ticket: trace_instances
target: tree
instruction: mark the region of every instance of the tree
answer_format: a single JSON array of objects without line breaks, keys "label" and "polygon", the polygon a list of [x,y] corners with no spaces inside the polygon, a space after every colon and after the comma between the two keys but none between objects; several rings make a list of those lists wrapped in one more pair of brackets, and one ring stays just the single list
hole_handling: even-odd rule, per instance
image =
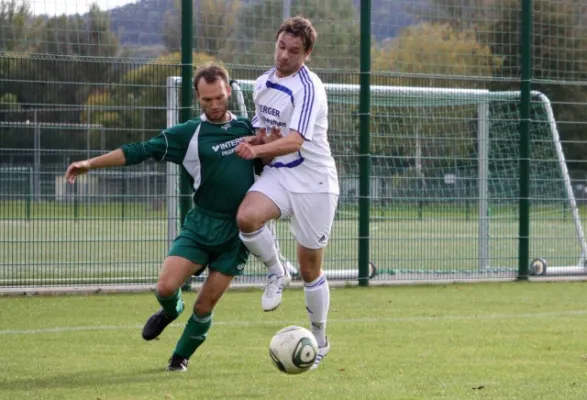
[{"label": "tree", "polygon": [[64,15],[48,19],[45,24],[39,46],[35,49],[37,53],[54,55],[58,56],[43,61],[36,73],[46,77],[48,81],[61,82],[70,82],[66,85],[53,85],[45,84],[46,90],[44,103],[81,104],[85,101],[91,90],[90,84],[106,84],[111,80],[110,72],[119,51],[118,41],[115,35],[110,31],[108,14],[94,4],[87,15],[83,16],[78,15],[70,16]]},{"label": "tree", "polygon": [[[372,70],[377,71],[390,71],[404,73],[408,78],[404,84],[411,85],[419,85],[409,77],[417,75],[422,86],[422,74],[430,78],[429,84],[433,86],[450,86],[450,82],[454,82],[454,77],[470,76],[484,78],[491,77],[501,64],[501,59],[493,55],[489,46],[478,42],[474,31],[462,31],[456,30],[448,24],[437,24],[423,23],[418,25],[405,28],[397,38],[386,42],[373,50],[373,61]],[[467,81],[462,84],[473,88],[479,85],[474,81]]]},{"label": "tree", "polygon": [[492,19],[493,13],[493,4],[497,1],[502,0],[427,0],[428,4],[416,3],[408,5],[407,8],[413,15],[421,21],[436,24],[449,24],[456,30],[468,30],[483,27]]},{"label": "tree", "polygon": [[[166,88],[168,76],[181,76],[181,54],[177,52],[159,58],[147,64],[131,70],[126,73],[118,83],[109,90],[99,89],[92,93],[85,102],[86,110],[82,115],[82,121],[87,123],[100,124],[112,129],[121,129],[120,134],[110,137],[106,147],[112,148],[122,143],[142,140],[143,136],[148,137],[166,127],[167,119],[167,92]],[[216,61],[213,57],[202,53],[193,53],[194,67],[210,61]]]},{"label": "tree", "polygon": [[[587,81],[587,3],[576,0],[533,0],[533,34],[532,53],[534,78],[531,88],[543,92],[551,100],[556,121],[565,122],[557,124],[567,158],[577,160],[587,160],[587,145],[582,143],[585,119],[584,106],[587,95],[587,88],[580,83]],[[521,31],[520,4],[519,0],[486,0],[477,8],[470,12],[474,14],[482,14],[481,23],[474,24],[478,40],[490,48],[492,53],[498,56],[503,60],[501,67],[495,70],[494,75],[500,78],[487,86],[491,89],[502,90],[520,90],[521,58],[520,35]],[[451,0],[430,0],[434,9],[452,26],[458,28],[461,24],[458,16],[466,12],[460,8],[462,2]],[[585,164],[580,163],[583,170]]]},{"label": "tree", "polygon": [[[422,168],[431,167],[440,168],[440,161],[451,164],[454,158],[463,158],[472,151],[474,136],[463,138],[461,133],[471,131],[467,125],[475,119],[476,107],[475,99],[469,105],[455,106],[449,98],[436,104],[429,104],[425,94],[410,107],[410,98],[389,95],[372,95],[371,124],[371,150],[373,154],[386,156],[373,163],[403,160],[395,168],[415,167]],[[444,87],[454,87],[457,78],[459,88],[475,88],[483,86],[501,65],[501,59],[494,56],[488,46],[478,42],[474,31],[457,31],[447,24],[421,23],[404,29],[397,38],[383,43],[373,49],[373,71],[389,71],[403,75],[388,82],[395,86]],[[422,166],[416,158],[425,159]],[[463,77],[470,77],[474,79],[459,80]]]},{"label": "tree", "polygon": [[34,38],[37,33],[39,26],[40,19],[35,19],[30,10],[29,4],[25,2],[21,3],[14,0],[0,2],[0,51],[16,51],[23,52],[30,51],[34,43]]},{"label": "tree", "polygon": [[[235,0],[218,1],[212,0],[196,0],[194,5],[193,16],[194,30],[193,34],[194,40],[194,49],[199,52],[203,52],[215,56],[217,56],[221,50],[229,48],[229,42],[233,36],[236,23],[236,17],[241,6],[241,0]],[[178,51],[181,47],[181,5],[179,0],[174,1],[174,9],[170,10],[165,13],[164,35],[164,41],[166,48],[170,51]]]},{"label": "tree", "polygon": [[[585,102],[587,95],[587,89],[581,82],[587,81],[587,27],[584,20],[587,15],[587,4],[572,0],[535,0],[533,20],[533,71],[534,81],[531,88],[542,92],[552,101],[555,118],[559,123],[558,128],[565,147],[567,158],[573,160],[586,160],[587,146],[584,142]],[[520,18],[514,18],[514,5],[512,0],[502,0],[500,4],[499,17],[488,34],[487,41],[492,43],[493,50],[504,56],[504,65],[499,75],[509,77],[519,77],[521,69],[519,54],[520,48]],[[497,87],[518,90],[520,85],[507,83]],[[579,163],[579,167],[585,170],[585,163]]]},{"label": "tree", "polygon": [[[314,68],[332,68],[344,70],[358,70],[359,60],[359,26],[354,5],[352,0],[309,0],[302,2],[293,2],[291,9],[291,15],[302,15],[312,21],[318,33],[318,38],[309,64]],[[262,2],[252,2],[240,8],[232,44],[235,46],[221,53],[227,56],[226,60],[233,63],[251,65],[272,65],[275,42],[275,34],[283,19],[283,0],[267,0]]]},{"label": "tree", "polygon": [[[85,16],[68,16],[64,15],[47,19],[40,17],[34,20],[28,20],[32,26],[36,26],[35,36],[28,39],[30,53],[16,52],[4,53],[0,63],[0,76],[4,77],[0,82],[0,93],[13,93],[23,108],[55,105],[76,107],[84,103],[93,87],[110,83],[114,78],[111,73],[118,55],[118,43],[116,37],[110,32],[108,15],[94,5]],[[44,121],[59,122],[79,122],[79,112],[55,112],[39,115]],[[21,14],[14,14],[14,25],[23,18]]]}]

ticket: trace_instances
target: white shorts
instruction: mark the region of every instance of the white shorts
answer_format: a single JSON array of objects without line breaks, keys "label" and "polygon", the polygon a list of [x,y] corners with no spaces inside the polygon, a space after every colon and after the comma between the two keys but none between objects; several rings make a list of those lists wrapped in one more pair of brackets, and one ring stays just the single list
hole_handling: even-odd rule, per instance
[{"label": "white shorts", "polygon": [[302,246],[309,249],[318,249],[326,247],[332,228],[339,196],[332,193],[293,193],[286,189],[280,182],[280,174],[268,173],[266,169],[260,179],[256,181],[249,190],[262,193],[272,200],[280,210],[281,218],[290,218],[290,231],[298,243]]}]

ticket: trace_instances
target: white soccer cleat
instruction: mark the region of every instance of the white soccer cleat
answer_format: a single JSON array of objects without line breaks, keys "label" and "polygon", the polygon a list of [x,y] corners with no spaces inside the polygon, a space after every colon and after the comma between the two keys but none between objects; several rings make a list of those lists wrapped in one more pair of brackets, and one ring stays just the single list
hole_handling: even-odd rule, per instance
[{"label": "white soccer cleat", "polygon": [[281,304],[282,298],[282,292],[284,288],[288,286],[292,279],[290,274],[287,268],[284,268],[285,273],[283,276],[279,277],[273,274],[268,276],[268,281],[265,288],[261,301],[263,310],[267,312],[275,310]]},{"label": "white soccer cleat", "polygon": [[326,345],[323,347],[319,347],[318,350],[314,363],[310,369],[310,370],[314,370],[318,368],[319,365],[323,359],[328,353],[330,350],[330,345],[328,340],[326,340]]}]

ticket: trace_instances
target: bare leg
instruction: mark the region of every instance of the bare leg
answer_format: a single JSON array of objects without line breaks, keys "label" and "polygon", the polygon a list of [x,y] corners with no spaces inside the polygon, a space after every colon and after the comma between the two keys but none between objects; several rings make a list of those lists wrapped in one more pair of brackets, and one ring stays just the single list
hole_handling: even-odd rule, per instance
[{"label": "bare leg", "polygon": [[202,265],[196,264],[185,258],[174,256],[170,256],[165,259],[156,287],[155,295],[158,301],[161,305],[162,309],[152,315],[146,323],[143,329],[142,335],[145,340],[152,340],[159,336],[167,326],[183,312],[184,306],[180,288],[190,276],[203,267]]},{"label": "bare leg", "polygon": [[187,323],[175,349],[168,369],[173,370],[185,370],[187,367],[187,361],[204,342],[211,327],[214,307],[229,287],[234,277],[220,272],[210,269],[209,274],[206,280],[200,290],[194,307],[194,311]]}]

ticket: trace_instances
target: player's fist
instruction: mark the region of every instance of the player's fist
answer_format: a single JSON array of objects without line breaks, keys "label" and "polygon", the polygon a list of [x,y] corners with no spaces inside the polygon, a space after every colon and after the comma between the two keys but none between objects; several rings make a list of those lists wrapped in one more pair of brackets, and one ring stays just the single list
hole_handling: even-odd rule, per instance
[{"label": "player's fist", "polygon": [[72,184],[75,182],[75,178],[79,175],[82,175],[88,172],[90,168],[88,160],[83,161],[75,162],[71,164],[68,168],[66,172],[65,177],[68,183]]},{"label": "player's fist", "polygon": [[249,160],[256,158],[256,151],[254,150],[254,146],[244,141],[243,141],[237,146],[235,151],[238,156],[244,159]]}]

